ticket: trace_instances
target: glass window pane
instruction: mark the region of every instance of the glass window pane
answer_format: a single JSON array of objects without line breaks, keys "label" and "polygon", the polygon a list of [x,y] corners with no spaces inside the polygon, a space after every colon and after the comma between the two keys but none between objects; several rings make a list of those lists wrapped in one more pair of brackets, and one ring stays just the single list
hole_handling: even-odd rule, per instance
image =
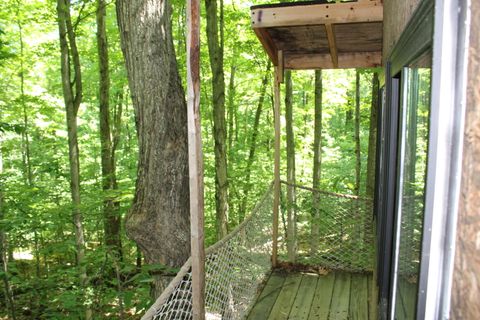
[{"label": "glass window pane", "polygon": [[428,124],[430,105],[431,65],[431,55],[428,53],[414,63],[405,68],[402,74],[404,85],[402,89],[403,100],[401,106],[401,135],[399,195],[397,212],[400,216],[397,221],[401,225],[397,229],[398,257],[396,263],[396,269],[397,275],[395,297],[395,319],[415,319],[421,251],[423,228],[428,139]]}]

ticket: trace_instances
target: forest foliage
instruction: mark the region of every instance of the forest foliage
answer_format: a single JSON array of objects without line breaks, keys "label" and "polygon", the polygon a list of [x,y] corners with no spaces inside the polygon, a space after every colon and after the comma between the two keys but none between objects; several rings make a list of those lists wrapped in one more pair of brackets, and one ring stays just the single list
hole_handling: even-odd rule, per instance
[{"label": "forest foliage", "polygon": [[[115,199],[122,222],[129,209],[135,191],[138,146],[134,112],[132,107],[113,1],[106,1],[106,14],[110,76],[110,113],[112,119],[118,119],[118,144],[115,156],[117,189],[102,190],[101,150],[99,126],[99,70],[96,34],[97,0],[71,0],[71,13],[79,52],[83,82],[83,99],[78,112],[81,207],[85,237],[85,258],[83,263],[88,275],[87,289],[81,288],[77,279],[76,251],[72,213],[67,133],[60,67],[60,52],[55,1],[49,0],[5,0],[0,3],[0,222],[2,265],[0,278],[4,280],[0,296],[0,319],[13,317],[13,310],[17,319],[67,319],[82,318],[85,304],[91,308],[95,318],[137,319],[152,301],[149,294],[152,273],[165,266],[144,264],[139,249],[121,230],[123,257],[119,261],[107,251],[104,239],[103,202],[105,198]],[[259,198],[273,178],[273,120],[272,73],[266,56],[250,27],[249,6],[256,3],[239,0],[220,2],[224,33],[223,58],[226,94],[225,101],[228,177],[228,229],[232,229]],[[355,119],[356,70],[323,70],[322,159],[321,180],[317,188],[338,193],[354,194],[356,185]],[[296,184],[312,186],[314,128],[314,71],[292,72],[293,130],[295,137]],[[210,61],[204,22],[202,26],[201,104],[205,175],[206,245],[212,244],[216,239],[214,128]],[[359,97],[360,176],[359,195],[366,195],[366,183],[373,70],[360,70]],[[185,85],[185,55],[185,1],[173,0],[172,27],[179,71]],[[282,109],[282,176],[286,174],[285,117]],[[252,161],[248,161],[253,140],[256,144]],[[260,112],[256,109],[264,89],[265,93]],[[252,136],[256,115],[258,119],[257,136]],[[205,22],[205,8],[203,2],[202,17]]]}]

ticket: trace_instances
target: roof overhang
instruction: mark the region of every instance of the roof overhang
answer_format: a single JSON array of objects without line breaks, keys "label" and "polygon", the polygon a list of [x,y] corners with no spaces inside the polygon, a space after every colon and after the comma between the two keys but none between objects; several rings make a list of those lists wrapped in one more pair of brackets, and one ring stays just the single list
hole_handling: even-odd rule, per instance
[{"label": "roof overhang", "polygon": [[251,17],[252,27],[274,65],[278,66],[280,56],[280,64],[286,69],[321,69],[344,68],[363,68],[380,66],[382,58],[383,26],[383,5],[381,0],[361,0],[338,3],[321,0],[310,2],[295,2],[255,6],[251,7]]}]

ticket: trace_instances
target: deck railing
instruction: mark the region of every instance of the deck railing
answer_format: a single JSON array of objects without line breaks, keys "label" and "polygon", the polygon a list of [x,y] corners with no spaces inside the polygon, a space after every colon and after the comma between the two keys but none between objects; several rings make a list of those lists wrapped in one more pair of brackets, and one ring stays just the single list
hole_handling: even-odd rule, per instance
[{"label": "deck railing", "polygon": [[[372,270],[373,252],[372,213],[372,200],[364,198],[321,191],[305,187],[295,186],[296,201],[289,205],[284,194],[288,184],[282,183],[280,219],[278,243],[279,261],[289,261],[289,233],[287,214],[289,209],[294,213],[293,244],[295,258],[293,262],[309,266],[357,272]],[[273,188],[271,186],[249,216],[226,237],[206,250],[205,274],[206,286],[205,306],[207,319],[242,319],[252,306],[256,296],[257,289],[271,269]],[[188,260],[171,283],[143,317],[144,320],[192,319],[191,261]]]},{"label": "deck railing", "polygon": [[[207,249],[205,266],[206,294],[205,299],[206,319],[241,319],[248,311],[255,299],[258,287],[264,280],[271,269],[272,227],[273,188],[271,186],[251,213],[245,220],[223,239]],[[170,284],[142,318],[146,320],[192,319],[191,263],[189,259]]]},{"label": "deck railing", "polygon": [[[356,272],[371,271],[373,267],[374,244],[373,229],[373,200],[366,198],[328,192],[297,185],[291,185],[282,181],[279,240],[279,260],[332,269]],[[294,188],[295,200],[290,204],[286,196],[288,187]],[[294,228],[288,227],[288,214],[289,210],[294,222]]]}]

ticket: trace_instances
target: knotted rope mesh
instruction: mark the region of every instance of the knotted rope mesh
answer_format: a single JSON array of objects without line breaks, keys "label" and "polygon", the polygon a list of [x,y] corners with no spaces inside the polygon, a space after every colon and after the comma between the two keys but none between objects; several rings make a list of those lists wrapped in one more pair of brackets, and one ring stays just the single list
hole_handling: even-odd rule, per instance
[{"label": "knotted rope mesh", "polygon": [[[226,237],[206,250],[205,274],[206,284],[206,294],[205,303],[207,319],[241,319],[248,311],[254,301],[258,287],[271,269],[272,231],[272,218],[273,194],[271,186],[249,216]],[[168,320],[173,319],[192,319],[192,312],[191,261],[188,259],[175,278],[165,290],[155,303],[147,312],[142,319]]]},{"label": "knotted rope mesh", "polygon": [[[284,182],[282,186],[279,240],[280,260],[299,263],[312,266],[356,272],[371,271],[373,268],[374,242],[373,231],[373,203],[371,199],[332,193],[295,185],[289,185]],[[286,197],[286,192],[289,187],[294,189],[295,200],[291,204]],[[288,220],[289,210],[295,222],[295,228],[288,228]],[[296,261],[291,261],[293,256]]]}]

